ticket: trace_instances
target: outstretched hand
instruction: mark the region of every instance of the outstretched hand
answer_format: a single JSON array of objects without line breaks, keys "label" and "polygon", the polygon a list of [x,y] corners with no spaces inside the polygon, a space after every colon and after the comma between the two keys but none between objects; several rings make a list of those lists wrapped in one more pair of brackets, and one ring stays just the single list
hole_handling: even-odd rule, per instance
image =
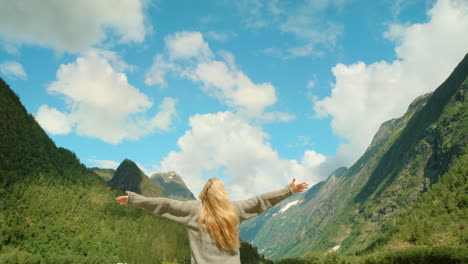
[{"label": "outstretched hand", "polygon": [[303,192],[308,188],[308,184],[306,182],[298,183],[300,184],[295,184],[296,179],[294,177],[293,179],[289,184],[290,187],[293,193],[302,192]]},{"label": "outstretched hand", "polygon": [[125,196],[119,196],[115,198],[116,202],[122,205],[126,205],[128,204],[128,191],[125,191],[125,192],[127,195]]}]

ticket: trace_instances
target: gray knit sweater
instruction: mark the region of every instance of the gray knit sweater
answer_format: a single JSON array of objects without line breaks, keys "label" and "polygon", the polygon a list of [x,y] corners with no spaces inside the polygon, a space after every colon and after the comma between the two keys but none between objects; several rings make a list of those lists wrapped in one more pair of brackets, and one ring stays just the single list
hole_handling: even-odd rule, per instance
[{"label": "gray knit sweater", "polygon": [[[129,192],[128,204],[143,209],[152,213],[180,223],[183,223],[187,228],[191,250],[191,264],[219,263],[228,264],[240,264],[240,257],[239,250],[232,252],[228,252],[218,247],[208,234],[201,235],[198,226],[198,221],[201,204],[201,201],[182,201],[165,198],[151,198],[142,196],[133,192]],[[238,212],[240,222],[250,219],[260,214],[293,194],[289,185],[281,189],[263,194],[246,200],[234,201],[232,203],[234,207]]]}]

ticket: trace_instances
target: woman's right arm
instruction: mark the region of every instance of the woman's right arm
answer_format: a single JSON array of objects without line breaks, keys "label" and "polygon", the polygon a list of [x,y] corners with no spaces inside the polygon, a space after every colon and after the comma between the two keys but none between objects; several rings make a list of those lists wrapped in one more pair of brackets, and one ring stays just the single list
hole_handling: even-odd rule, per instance
[{"label": "woman's right arm", "polygon": [[[196,201],[181,201],[167,198],[157,197],[146,197],[133,192],[127,191],[128,196],[120,196],[123,197],[127,197],[126,204],[143,209],[153,214],[155,214],[174,221],[186,224],[189,220],[193,213],[193,209],[195,208],[194,203]],[[119,197],[115,199],[121,204],[118,199]]]}]

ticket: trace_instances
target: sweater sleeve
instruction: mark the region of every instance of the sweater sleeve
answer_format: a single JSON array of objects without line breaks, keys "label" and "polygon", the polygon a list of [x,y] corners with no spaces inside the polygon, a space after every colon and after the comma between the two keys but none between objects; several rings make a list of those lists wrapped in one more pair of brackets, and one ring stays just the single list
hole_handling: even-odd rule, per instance
[{"label": "sweater sleeve", "polygon": [[181,201],[167,198],[159,197],[146,197],[133,192],[128,192],[128,205],[143,209],[149,212],[177,222],[185,224],[189,221],[193,214],[194,205],[194,201]]},{"label": "sweater sleeve", "polygon": [[240,222],[250,219],[259,215],[270,208],[287,198],[291,196],[293,193],[289,185],[281,189],[256,196],[246,200],[237,201],[231,202],[238,211]]}]

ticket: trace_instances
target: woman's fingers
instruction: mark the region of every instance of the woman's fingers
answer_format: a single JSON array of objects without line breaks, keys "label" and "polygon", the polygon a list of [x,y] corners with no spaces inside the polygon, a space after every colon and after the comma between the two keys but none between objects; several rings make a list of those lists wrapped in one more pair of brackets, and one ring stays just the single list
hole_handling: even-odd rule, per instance
[{"label": "woman's fingers", "polygon": [[126,205],[128,200],[128,196],[119,196],[114,199],[118,202],[116,203],[118,203],[122,205]]},{"label": "woman's fingers", "polygon": [[295,186],[295,188],[297,192],[301,192],[305,191],[308,187],[308,184],[305,182],[301,183],[300,183]]},{"label": "woman's fingers", "polygon": [[298,183],[300,184],[295,184],[296,180],[296,178],[293,178],[289,185],[294,193],[299,192],[303,192],[304,190],[308,188],[308,184],[306,182]]}]

